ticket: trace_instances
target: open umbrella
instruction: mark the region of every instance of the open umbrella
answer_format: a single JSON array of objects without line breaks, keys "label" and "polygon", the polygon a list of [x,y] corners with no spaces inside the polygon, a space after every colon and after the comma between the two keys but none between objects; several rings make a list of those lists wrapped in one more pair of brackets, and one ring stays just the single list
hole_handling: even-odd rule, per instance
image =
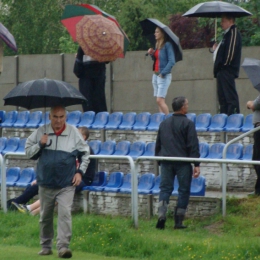
[{"label": "open umbrella", "polygon": [[16,42],[13,36],[5,26],[1,23],[0,24],[0,37],[7,45],[7,46],[16,52],[17,52],[17,49]]},{"label": "open umbrella", "polygon": [[[224,14],[229,14],[233,16],[234,17],[243,17],[252,15],[251,13],[241,7],[238,6],[230,3],[219,1],[213,1],[209,2],[205,2],[198,4],[197,5],[193,7],[184,14],[182,15],[185,17],[201,17],[216,18],[220,17]],[[215,41],[216,39],[217,23],[217,19],[215,19]]]},{"label": "open umbrella", "polygon": [[64,25],[70,34],[73,40],[76,41],[76,24],[82,19],[84,15],[101,15],[115,23],[121,32],[124,36],[124,46],[123,51],[120,55],[119,58],[124,58],[125,56],[126,51],[129,45],[129,40],[126,34],[118,22],[115,17],[105,12],[98,7],[94,5],[88,4],[80,4],[78,5],[66,5],[61,19],[62,24]]},{"label": "open umbrella", "polygon": [[257,89],[260,93],[260,60],[255,59],[251,58],[245,58],[243,64],[241,65],[245,71],[248,77],[252,83],[255,89]]},{"label": "open umbrella", "polygon": [[181,60],[182,60],[182,50],[179,39],[172,31],[170,28],[156,19],[150,18],[148,18],[140,22],[143,32],[142,34],[147,37],[150,41],[152,45],[155,45],[156,40],[155,39],[154,34],[156,27],[160,27],[168,36],[171,43],[172,43],[175,55],[175,61],[177,62]]},{"label": "open umbrella", "polygon": [[123,51],[124,45],[124,36],[116,25],[116,24],[100,15],[92,16],[94,15],[86,15],[77,23],[76,28],[77,35],[76,37],[77,41],[85,53],[95,60],[101,62],[112,61],[116,60]]}]

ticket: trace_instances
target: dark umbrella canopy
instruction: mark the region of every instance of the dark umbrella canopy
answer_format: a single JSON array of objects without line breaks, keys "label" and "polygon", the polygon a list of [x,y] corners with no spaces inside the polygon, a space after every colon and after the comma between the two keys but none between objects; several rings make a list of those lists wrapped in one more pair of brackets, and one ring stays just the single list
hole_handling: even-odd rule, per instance
[{"label": "dark umbrella canopy", "polygon": [[68,83],[61,81],[44,78],[42,79],[33,80],[22,83],[18,85],[13,89],[4,97],[5,105],[10,105],[19,106],[28,109],[32,109],[44,107],[63,106],[65,107],[68,106],[85,103],[86,101],[85,97],[74,87]]},{"label": "dark umbrella canopy", "polygon": [[182,60],[182,50],[179,39],[172,31],[170,28],[156,19],[150,18],[148,18],[140,22],[143,32],[142,34],[145,36],[150,40],[151,44],[155,45],[156,40],[155,39],[154,34],[156,27],[160,27],[168,36],[171,43],[172,43],[175,55],[175,61],[177,62],[181,60]]},{"label": "dark umbrella canopy", "polygon": [[258,89],[256,90],[260,91],[260,60],[255,59],[251,58],[245,58],[245,59],[242,65],[241,65],[245,71],[248,77],[252,83],[255,89]]},{"label": "dark umbrella canopy", "polygon": [[5,26],[1,23],[0,24],[0,37],[8,46],[10,48],[16,52],[17,52],[17,48],[15,40],[13,36]]}]

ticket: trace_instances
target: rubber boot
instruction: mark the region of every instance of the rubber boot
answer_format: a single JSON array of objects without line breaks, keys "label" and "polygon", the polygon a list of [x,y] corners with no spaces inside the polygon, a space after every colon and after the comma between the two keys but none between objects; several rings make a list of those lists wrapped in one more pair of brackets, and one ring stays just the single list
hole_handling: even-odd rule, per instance
[{"label": "rubber boot", "polygon": [[186,226],[184,226],[182,222],[183,222],[185,215],[186,210],[181,208],[177,208],[176,206],[174,214],[174,218],[175,222],[174,229],[184,229],[188,227]]},{"label": "rubber boot", "polygon": [[167,208],[167,202],[165,201],[161,201],[159,202],[158,215],[159,216],[156,226],[157,229],[164,229],[165,227],[166,218]]}]

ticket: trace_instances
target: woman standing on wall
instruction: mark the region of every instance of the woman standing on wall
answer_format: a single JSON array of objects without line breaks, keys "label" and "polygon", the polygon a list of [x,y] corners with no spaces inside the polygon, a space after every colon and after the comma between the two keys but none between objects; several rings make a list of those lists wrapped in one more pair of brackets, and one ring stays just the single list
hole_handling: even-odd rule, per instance
[{"label": "woman standing on wall", "polygon": [[148,51],[154,61],[153,68],[154,73],[152,78],[152,82],[154,90],[154,95],[159,108],[159,111],[167,115],[169,112],[168,106],[165,102],[165,98],[172,78],[171,71],[172,68],[175,63],[175,57],[173,48],[172,44],[168,41],[168,37],[165,33],[160,27],[156,27],[154,35],[156,40],[155,51],[152,47]]}]

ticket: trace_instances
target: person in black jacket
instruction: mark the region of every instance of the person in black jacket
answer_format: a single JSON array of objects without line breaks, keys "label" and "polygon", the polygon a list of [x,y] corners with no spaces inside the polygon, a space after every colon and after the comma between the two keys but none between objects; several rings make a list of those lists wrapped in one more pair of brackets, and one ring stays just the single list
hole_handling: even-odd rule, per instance
[{"label": "person in black jacket", "polygon": [[[164,120],[160,125],[156,141],[155,152],[155,156],[172,157],[181,157],[200,158],[198,139],[194,123],[185,116],[188,111],[188,101],[185,97],[181,96],[173,99],[172,106],[174,113],[172,116]],[[200,173],[199,163],[194,163],[195,166],[193,172],[191,163],[178,161],[160,161],[161,169],[161,176],[158,213],[158,220],[156,228],[160,229],[164,229],[166,220],[167,207],[169,203],[169,199],[174,188],[174,179],[176,175],[179,183],[177,206],[174,213],[175,224],[174,229],[182,229],[187,227],[182,224],[189,201],[192,176],[196,178]]]},{"label": "person in black jacket", "polygon": [[235,18],[229,15],[224,14],[222,17],[221,22],[222,29],[224,30],[224,35],[222,41],[218,44],[213,44],[214,76],[217,80],[217,91],[220,108],[220,113],[224,113],[228,115],[240,113],[239,103],[239,99],[236,88],[235,82],[235,78],[238,78],[240,66],[242,45],[242,41],[240,33],[237,28],[235,24]]}]

